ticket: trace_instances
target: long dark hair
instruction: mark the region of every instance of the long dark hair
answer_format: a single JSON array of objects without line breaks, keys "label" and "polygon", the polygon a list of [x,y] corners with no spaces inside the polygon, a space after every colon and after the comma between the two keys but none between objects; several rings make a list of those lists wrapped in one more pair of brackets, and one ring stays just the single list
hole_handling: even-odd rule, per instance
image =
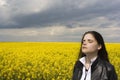
[{"label": "long dark hair", "polygon": [[[100,33],[99,33],[95,31],[87,31],[89,32],[85,32],[82,38],[81,43],[81,47],[82,45],[83,39],[86,34],[88,34],[88,33],[93,35],[93,36],[96,40],[98,44],[102,46],[102,47],[98,52],[98,57],[102,58],[101,59],[106,61],[109,62],[108,54],[106,50],[103,38]],[[82,52],[82,48],[80,48],[79,56],[78,59],[84,56],[86,55]]]}]

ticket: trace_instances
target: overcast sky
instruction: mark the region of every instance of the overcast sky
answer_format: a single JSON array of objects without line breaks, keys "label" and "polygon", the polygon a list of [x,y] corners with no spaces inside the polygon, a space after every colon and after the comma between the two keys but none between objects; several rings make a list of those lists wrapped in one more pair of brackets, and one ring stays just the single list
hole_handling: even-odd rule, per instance
[{"label": "overcast sky", "polygon": [[106,43],[107,42],[120,42],[120,0],[0,0],[0,41],[80,41],[82,36],[86,31],[93,30],[97,31],[101,33]]}]

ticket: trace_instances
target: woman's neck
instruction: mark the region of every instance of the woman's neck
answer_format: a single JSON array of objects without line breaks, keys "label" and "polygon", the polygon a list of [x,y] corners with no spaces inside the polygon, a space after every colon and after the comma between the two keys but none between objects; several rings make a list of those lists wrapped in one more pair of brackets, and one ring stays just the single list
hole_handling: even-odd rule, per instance
[{"label": "woman's neck", "polygon": [[97,58],[97,53],[89,53],[91,54],[86,54],[86,62],[89,63],[90,63],[91,59],[95,58],[96,56]]},{"label": "woman's neck", "polygon": [[91,60],[95,58],[96,56],[97,58],[97,54],[91,55],[93,54],[88,54],[90,55],[86,55],[85,60],[85,65],[86,69],[89,69],[91,62]]}]

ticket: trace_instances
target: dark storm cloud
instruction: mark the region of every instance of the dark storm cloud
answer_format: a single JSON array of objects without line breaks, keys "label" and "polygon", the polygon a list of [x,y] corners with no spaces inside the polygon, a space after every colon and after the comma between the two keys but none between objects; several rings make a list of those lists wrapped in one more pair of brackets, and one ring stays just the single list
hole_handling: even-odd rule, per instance
[{"label": "dark storm cloud", "polygon": [[[81,26],[89,26],[86,24],[80,24],[78,23],[80,22],[87,21],[85,20],[90,21],[95,18],[101,16],[106,17],[110,20],[115,20],[119,22],[120,17],[119,19],[120,14],[117,13],[120,13],[120,1],[118,0],[108,0],[104,1],[104,0],[97,1],[93,0],[93,2],[88,0],[83,1],[81,0],[75,0],[77,1],[69,0],[64,0],[66,1],[61,0],[60,2],[56,0],[56,3],[55,3],[51,6],[45,10],[38,12],[26,14],[20,14],[12,15],[11,20],[16,24],[2,24],[1,22],[0,27],[1,28],[20,28],[37,27],[41,27],[57,25],[64,25],[68,27],[75,27],[76,24],[78,24]],[[108,26],[112,24],[113,23],[106,23],[102,24],[101,23],[100,27],[103,26]],[[94,24],[95,25],[98,23]],[[90,26],[92,26],[91,24]]]}]

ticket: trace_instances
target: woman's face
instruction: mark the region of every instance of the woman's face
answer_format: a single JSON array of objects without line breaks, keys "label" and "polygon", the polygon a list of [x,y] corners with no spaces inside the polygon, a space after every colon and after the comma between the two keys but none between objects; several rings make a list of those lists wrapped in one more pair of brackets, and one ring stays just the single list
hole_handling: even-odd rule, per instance
[{"label": "woman's face", "polygon": [[101,49],[101,47],[97,42],[93,35],[89,33],[87,33],[84,37],[82,43],[82,52],[86,54],[96,53],[97,54],[99,49]]}]

